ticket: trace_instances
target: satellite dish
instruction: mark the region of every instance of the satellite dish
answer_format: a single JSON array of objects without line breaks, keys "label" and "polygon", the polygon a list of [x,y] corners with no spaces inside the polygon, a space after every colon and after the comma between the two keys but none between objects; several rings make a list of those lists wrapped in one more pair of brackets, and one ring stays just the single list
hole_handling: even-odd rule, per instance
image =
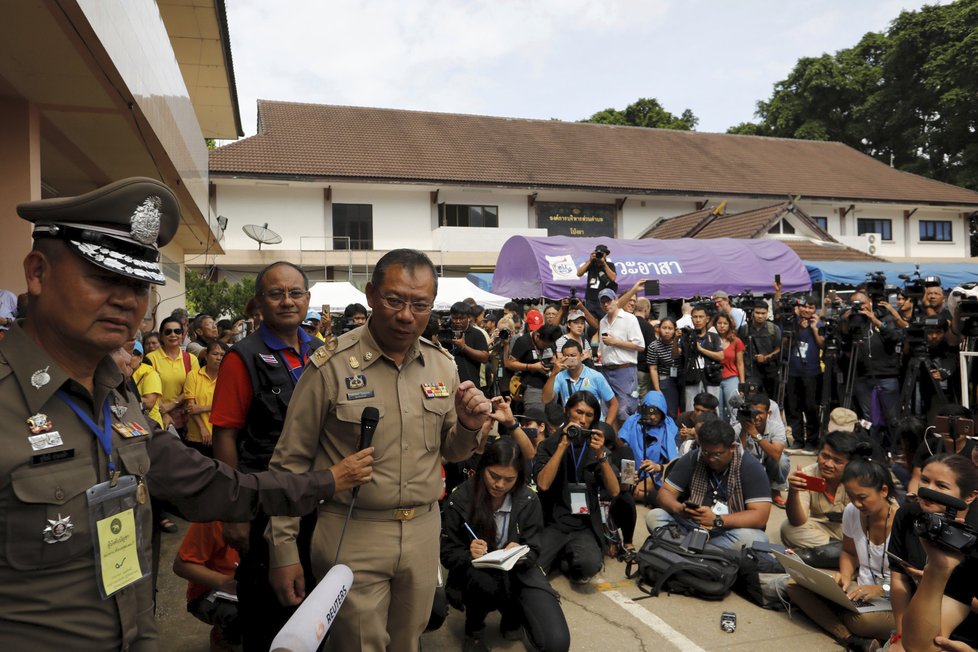
[{"label": "satellite dish", "polygon": [[268,228],[268,222],[261,226],[250,224],[242,227],[243,232],[250,238],[259,243],[259,252],[261,249],[262,244],[278,244],[282,242],[282,237],[278,234]]}]

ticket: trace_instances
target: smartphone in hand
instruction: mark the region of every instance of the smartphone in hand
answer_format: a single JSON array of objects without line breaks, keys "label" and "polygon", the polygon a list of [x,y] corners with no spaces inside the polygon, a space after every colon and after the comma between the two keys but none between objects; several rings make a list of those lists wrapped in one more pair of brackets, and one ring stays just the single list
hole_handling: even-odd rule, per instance
[{"label": "smartphone in hand", "polygon": [[692,501],[685,501],[684,506],[688,509],[692,510],[696,510],[699,509],[700,505]]},{"label": "smartphone in hand", "polygon": [[827,485],[825,478],[805,475],[803,474],[799,474],[805,481],[805,489],[814,492],[823,493],[826,491]]}]

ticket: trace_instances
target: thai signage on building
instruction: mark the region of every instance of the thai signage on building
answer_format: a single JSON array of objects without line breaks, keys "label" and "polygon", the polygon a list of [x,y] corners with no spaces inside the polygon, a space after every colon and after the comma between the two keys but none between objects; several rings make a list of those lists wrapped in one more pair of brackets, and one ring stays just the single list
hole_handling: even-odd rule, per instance
[{"label": "thai signage on building", "polygon": [[537,228],[546,228],[549,236],[594,237],[614,237],[614,229],[616,209],[613,204],[538,203],[537,207]]}]

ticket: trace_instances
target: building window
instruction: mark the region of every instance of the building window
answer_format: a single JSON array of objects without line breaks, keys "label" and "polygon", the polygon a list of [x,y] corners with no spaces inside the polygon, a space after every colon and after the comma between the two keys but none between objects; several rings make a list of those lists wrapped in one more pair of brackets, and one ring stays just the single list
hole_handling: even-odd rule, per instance
[{"label": "building window", "polygon": [[372,232],[372,205],[366,204],[333,204],[333,250],[369,250],[373,249]]},{"label": "building window", "polygon": [[816,223],[822,230],[828,232],[827,216],[813,216],[813,219]]},{"label": "building window", "polygon": [[884,241],[892,241],[892,220],[886,219],[857,219],[857,235],[862,235],[868,233],[879,233],[881,237]]},{"label": "building window", "polygon": [[440,204],[439,209],[439,225],[450,227],[498,227],[498,206]]},{"label": "building window", "polygon": [[769,229],[768,234],[785,234],[790,235],[796,233],[796,229],[785,219],[783,219]]},{"label": "building window", "polygon": [[919,239],[923,242],[949,242],[953,241],[952,232],[952,225],[951,221],[939,221],[921,220],[919,223]]}]

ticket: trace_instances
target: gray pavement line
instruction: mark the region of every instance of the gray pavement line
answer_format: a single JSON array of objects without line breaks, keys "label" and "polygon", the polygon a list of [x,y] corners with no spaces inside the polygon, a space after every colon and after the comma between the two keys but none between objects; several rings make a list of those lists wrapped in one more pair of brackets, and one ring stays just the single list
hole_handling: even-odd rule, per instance
[{"label": "gray pavement line", "polygon": [[676,630],[663,620],[648,610],[639,605],[618,591],[600,591],[600,593],[619,606],[624,610],[639,620],[648,627],[683,652],[705,652],[705,650]]}]

